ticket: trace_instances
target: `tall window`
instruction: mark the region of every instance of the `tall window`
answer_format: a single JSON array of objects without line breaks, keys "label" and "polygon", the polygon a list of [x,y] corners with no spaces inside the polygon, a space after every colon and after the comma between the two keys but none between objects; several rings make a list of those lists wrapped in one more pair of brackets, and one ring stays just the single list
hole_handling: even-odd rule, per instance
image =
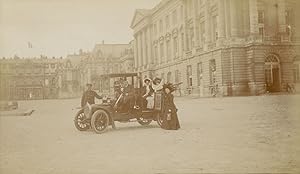
[{"label": "tall window", "polygon": [[179,83],[180,81],[180,77],[181,75],[179,70],[176,70],[175,73],[175,83]]},{"label": "tall window", "polygon": [[263,24],[264,22],[264,11],[260,10],[259,12],[258,10],[258,23]]},{"label": "tall window", "polygon": [[262,37],[264,37],[264,27],[259,27],[259,35]]},{"label": "tall window", "polygon": [[184,33],[181,33],[181,48],[183,52],[184,50],[184,45],[185,47],[184,42],[185,37],[184,39]]},{"label": "tall window", "polygon": [[173,41],[173,45],[174,53],[175,59],[177,57],[178,49],[178,38],[176,37],[174,37]]},{"label": "tall window", "polygon": [[159,32],[162,33],[163,31],[163,23],[162,18],[159,22]]},{"label": "tall window", "polygon": [[216,63],[215,59],[213,59],[209,61],[209,66],[210,80],[210,84],[214,84],[216,81]]},{"label": "tall window", "polygon": [[190,88],[193,84],[192,81],[192,67],[193,66],[189,65],[187,67],[187,83]]},{"label": "tall window", "polygon": [[157,27],[156,22],[153,26],[154,35],[156,36],[157,34]]},{"label": "tall window", "polygon": [[171,53],[170,40],[167,40],[166,44],[167,52],[167,61],[170,61],[171,59]]},{"label": "tall window", "polygon": [[180,8],[180,17],[181,23],[183,20],[184,16],[184,12],[183,5],[181,5]]},{"label": "tall window", "polygon": [[172,21],[173,25],[176,25],[177,23],[177,10],[175,9],[172,13]]},{"label": "tall window", "polygon": [[163,73],[161,73],[161,79],[165,80],[165,74]]},{"label": "tall window", "polygon": [[201,84],[202,80],[203,72],[202,66],[202,62],[201,62],[197,64],[197,72],[198,82],[198,86],[203,85]]},{"label": "tall window", "polygon": [[200,33],[201,36],[200,40],[201,38],[201,43],[204,43],[205,39],[205,26],[204,22],[201,22],[200,27],[200,31],[201,35]]},{"label": "tall window", "polygon": [[170,27],[170,22],[169,15],[167,15],[166,18],[166,29],[169,29]]},{"label": "tall window", "polygon": [[155,63],[158,63],[158,48],[156,44],[154,47],[154,57],[155,61],[154,59]]},{"label": "tall window", "polygon": [[218,38],[217,24],[217,16],[214,16],[213,19],[213,30],[214,40],[215,42]]},{"label": "tall window", "polygon": [[168,72],[167,75],[167,82],[171,82],[172,80],[171,72]]},{"label": "tall window", "polygon": [[165,62],[163,61],[164,53],[164,46],[163,42],[161,43],[160,44],[160,54],[161,62]]}]

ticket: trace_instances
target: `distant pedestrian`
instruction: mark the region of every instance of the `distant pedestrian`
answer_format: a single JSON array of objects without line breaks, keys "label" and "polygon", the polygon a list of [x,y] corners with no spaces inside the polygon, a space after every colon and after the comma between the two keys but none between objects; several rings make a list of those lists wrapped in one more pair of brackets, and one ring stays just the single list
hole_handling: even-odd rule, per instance
[{"label": "distant pedestrian", "polygon": [[174,97],[172,93],[175,89],[171,83],[163,85],[163,98],[162,111],[163,119],[162,124],[162,128],[168,130],[178,130],[180,127],[180,125],[177,114],[177,109],[174,102]]}]

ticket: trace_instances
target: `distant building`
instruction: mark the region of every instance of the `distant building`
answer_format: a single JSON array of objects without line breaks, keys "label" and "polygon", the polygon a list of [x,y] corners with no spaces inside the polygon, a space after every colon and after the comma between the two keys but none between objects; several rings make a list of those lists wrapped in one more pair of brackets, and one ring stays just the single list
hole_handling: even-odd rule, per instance
[{"label": "distant building", "polygon": [[24,58],[2,59],[0,61],[0,78],[1,82],[0,91],[0,99],[16,99],[20,100],[35,99],[43,99],[58,98],[58,85],[57,72],[60,62],[62,62],[62,59],[51,58],[41,57],[43,58],[25,59]]},{"label": "distant building", "polygon": [[134,34],[134,71],[142,73],[143,77],[152,77],[157,76],[174,83],[182,82],[180,88],[182,93],[203,96],[212,96],[216,87],[220,94],[225,96],[238,95],[258,95],[267,92],[285,91],[288,83],[295,83],[299,85],[299,76],[300,34],[299,30],[300,26],[299,20],[300,14],[298,9],[300,1],[292,0],[170,0],[163,0],[152,9],[137,9],[131,24]]},{"label": "distant building", "polygon": [[133,50],[134,48],[133,42],[132,40],[129,44],[128,48],[124,48],[126,49],[121,53],[120,62],[120,73],[130,73],[134,72],[134,57],[133,53],[134,54]]}]

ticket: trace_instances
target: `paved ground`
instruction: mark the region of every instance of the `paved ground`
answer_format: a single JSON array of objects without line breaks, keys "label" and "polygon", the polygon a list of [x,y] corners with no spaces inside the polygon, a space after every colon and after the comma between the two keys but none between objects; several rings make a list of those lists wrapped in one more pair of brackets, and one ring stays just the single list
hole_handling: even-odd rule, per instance
[{"label": "paved ground", "polygon": [[178,131],[168,131],[160,129],[155,122],[144,128],[137,123],[117,124],[118,130],[110,130],[104,134],[99,135],[91,131],[83,132],[77,131],[73,124],[73,119],[76,109],[72,109],[79,105],[79,99],[36,101],[20,102],[20,106],[24,108],[32,108],[36,110],[31,116],[23,117],[4,116],[0,117],[0,174],[22,173],[29,174],[36,173],[40,174],[53,173],[57,174],[108,173],[230,173],[300,173],[300,95],[281,96],[274,96],[192,99],[184,98],[176,98],[176,103],[179,109],[178,113],[182,128]]}]

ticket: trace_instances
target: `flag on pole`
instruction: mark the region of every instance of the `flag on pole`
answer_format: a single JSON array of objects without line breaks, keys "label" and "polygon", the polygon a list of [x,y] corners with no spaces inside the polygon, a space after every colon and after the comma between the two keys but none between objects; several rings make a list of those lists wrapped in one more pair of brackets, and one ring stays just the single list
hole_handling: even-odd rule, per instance
[{"label": "flag on pole", "polygon": [[28,42],[28,48],[33,48],[32,43],[30,42]]}]

